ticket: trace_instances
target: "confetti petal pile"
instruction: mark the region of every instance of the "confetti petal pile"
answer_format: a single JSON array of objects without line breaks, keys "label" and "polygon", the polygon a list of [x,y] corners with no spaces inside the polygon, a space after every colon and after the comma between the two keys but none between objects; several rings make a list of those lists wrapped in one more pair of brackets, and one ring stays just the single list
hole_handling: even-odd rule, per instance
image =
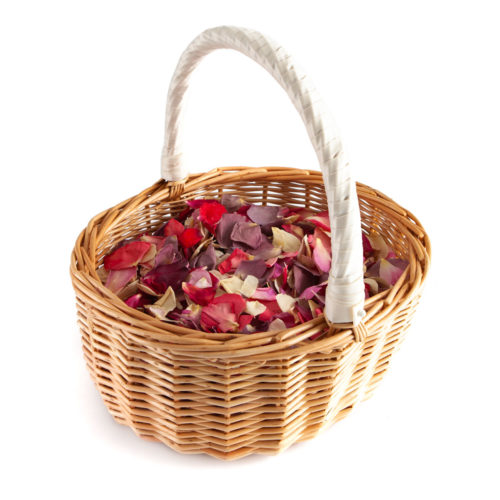
[{"label": "confetti petal pile", "polygon": [[[135,239],[122,241],[104,260],[104,266],[100,271],[105,286],[120,297],[130,307],[141,310],[163,321],[206,332],[236,332],[247,333],[282,330],[310,320],[323,313],[328,275],[332,259],[329,212],[317,212],[304,208],[252,205],[237,196],[224,195],[221,200],[199,199],[188,201],[186,209],[153,234],[144,234]],[[400,279],[409,262],[397,257],[380,234],[363,235],[363,246],[366,298],[388,289]]]}]

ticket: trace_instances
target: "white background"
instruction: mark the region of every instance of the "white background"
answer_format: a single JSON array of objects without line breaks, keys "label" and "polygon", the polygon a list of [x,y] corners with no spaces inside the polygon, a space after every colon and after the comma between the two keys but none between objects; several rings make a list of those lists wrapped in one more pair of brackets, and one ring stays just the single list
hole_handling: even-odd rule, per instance
[{"label": "white background", "polygon": [[[499,473],[499,247],[500,32],[498,2],[393,1],[212,1],[207,2],[15,1],[0,3],[0,66],[1,264],[1,436],[0,497],[7,499],[141,498],[326,499],[500,498]],[[77,235],[92,216],[155,182],[159,177],[164,108],[169,80],[181,51],[202,29],[221,24],[236,24],[262,30],[281,42],[307,70],[336,116],[357,179],[378,188],[415,213],[426,227],[433,245],[433,266],[416,320],[385,379],[371,400],[357,407],[350,416],[310,442],[299,444],[277,457],[250,457],[229,464],[204,456],[181,455],[159,444],[142,441],[130,430],[112,421],[85,371],[68,269],[70,253]],[[193,171],[203,171],[218,165],[285,165],[317,169],[316,160],[300,120],[280,88],[256,65],[239,54],[223,51],[206,59],[193,79],[186,145]]]}]

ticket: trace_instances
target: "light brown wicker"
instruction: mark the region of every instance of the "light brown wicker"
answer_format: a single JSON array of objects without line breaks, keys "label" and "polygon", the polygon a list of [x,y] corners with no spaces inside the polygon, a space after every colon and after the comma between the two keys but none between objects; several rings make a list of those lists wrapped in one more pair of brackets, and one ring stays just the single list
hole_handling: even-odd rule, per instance
[{"label": "light brown wicker", "polygon": [[[108,409],[117,422],[130,426],[140,437],[162,442],[176,450],[187,453],[206,453],[222,459],[236,459],[252,453],[275,454],[296,442],[308,439],[343,417],[359,402],[370,396],[387,369],[391,355],[400,342],[414,314],[429,266],[430,247],[427,235],[415,217],[383,194],[365,185],[357,184],[362,230],[382,234],[398,256],[408,260],[410,265],[394,287],[367,300],[364,304],[365,316],[357,326],[328,323],[323,316],[285,331],[250,334],[205,333],[163,322],[130,307],[103,286],[98,274],[106,254],[122,239],[155,230],[182,210],[188,198],[221,198],[223,193],[237,194],[252,203],[309,207],[316,210],[328,210],[327,197],[321,172],[281,167],[226,167],[191,176],[180,182],[160,181],[137,195],[94,217],[78,238],[71,259],[71,274],[75,292],[85,360],[91,375]],[[319,333],[320,337],[310,341],[311,336]]]}]

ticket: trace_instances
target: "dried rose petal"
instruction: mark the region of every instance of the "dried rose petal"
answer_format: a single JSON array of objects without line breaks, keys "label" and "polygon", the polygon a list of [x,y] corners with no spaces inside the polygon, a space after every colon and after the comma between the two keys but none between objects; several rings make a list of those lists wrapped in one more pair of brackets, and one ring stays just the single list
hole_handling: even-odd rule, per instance
[{"label": "dried rose petal", "polygon": [[190,209],[194,209],[192,210],[198,209],[205,203],[208,201],[204,199],[195,199],[193,200],[187,200],[186,202]]},{"label": "dried rose petal", "polygon": [[246,302],[240,295],[234,294],[225,294],[215,298],[210,305],[202,308],[201,319],[201,324],[204,329],[208,331],[233,332],[237,331],[239,328],[238,318],[245,308]]},{"label": "dried rose petal", "polygon": [[207,305],[214,299],[217,290],[218,280],[214,275],[203,269],[196,269],[189,274],[187,282],[182,283],[182,288],[187,297],[196,304]]},{"label": "dried rose petal", "polygon": [[178,236],[179,241],[184,249],[188,249],[196,245],[202,239],[202,235],[200,231],[196,228],[186,228],[180,236]]},{"label": "dried rose petal", "polygon": [[251,297],[252,298],[258,300],[265,301],[269,301],[276,300],[276,293],[274,290],[269,287],[266,287],[262,288],[257,288],[256,290]]},{"label": "dried rose petal", "polygon": [[219,264],[218,269],[223,275],[231,271],[236,269],[240,264],[242,262],[251,258],[251,256],[242,250],[237,248],[233,251],[229,257]]},{"label": "dried rose petal", "polygon": [[329,215],[328,211],[324,211],[319,213],[318,213],[308,217],[307,218],[306,220],[312,222],[318,227],[329,232],[331,231]]},{"label": "dried rose petal", "polygon": [[247,252],[252,255],[256,258],[264,260],[268,260],[270,259],[279,257],[281,254],[281,248],[273,246],[273,244],[266,238],[264,238],[261,245],[255,249],[248,248]]},{"label": "dried rose petal", "polygon": [[216,287],[210,287],[200,288],[185,282],[182,285],[182,289],[186,295],[193,302],[200,305],[208,305],[212,301],[215,296],[216,291]]},{"label": "dried rose petal", "polygon": [[321,239],[317,239],[316,242],[315,247],[313,251],[313,258],[316,265],[320,270],[324,272],[328,272],[331,266],[331,256],[327,249],[324,245]]},{"label": "dried rose petal", "polygon": [[400,259],[392,259],[388,260],[384,259],[380,259],[368,269],[365,275],[368,277],[379,278],[389,286],[393,286],[403,273],[408,264],[407,262]]},{"label": "dried rose petal", "polygon": [[140,291],[138,287],[139,283],[138,279],[133,279],[132,281],[128,283],[125,287],[118,291],[116,294],[119,298],[125,301],[127,299],[131,296],[136,294]]},{"label": "dried rose petal", "polygon": [[363,232],[362,234],[363,254],[365,258],[369,256],[373,251],[372,245],[367,237]]},{"label": "dried rose petal", "polygon": [[253,318],[251,315],[243,314],[239,317],[238,324],[239,322],[239,330],[242,331],[250,324],[253,319]]},{"label": "dried rose petal", "polygon": [[169,287],[163,296],[154,303],[145,307],[147,311],[148,311],[158,319],[165,319],[168,313],[175,309],[177,303],[175,293],[171,286]]},{"label": "dried rose petal", "polygon": [[283,312],[288,312],[292,310],[295,304],[296,300],[296,299],[287,294],[279,293],[276,297],[277,302],[280,308]]},{"label": "dried rose petal", "polygon": [[300,298],[303,299],[311,299],[317,295],[317,293],[321,291],[324,287],[324,285],[314,285],[307,288],[300,294]]},{"label": "dried rose petal", "polygon": [[222,215],[222,216],[217,226],[216,233],[216,238],[221,247],[226,248],[230,248],[233,246],[233,242],[231,238],[231,233],[236,223],[241,222],[245,222],[247,218],[242,215],[235,213],[226,213]]},{"label": "dried rose petal", "polygon": [[392,259],[388,260],[384,259],[381,259],[380,264],[380,278],[387,282],[391,287],[395,284],[403,273],[403,272],[407,265],[407,263],[398,259]]},{"label": "dried rose petal", "polygon": [[[170,264],[182,262],[186,264],[185,260],[181,253],[178,250],[177,241],[174,243],[167,243],[160,249],[156,255],[154,263],[154,267]],[[175,236],[170,238],[176,238]]]},{"label": "dried rose petal", "polygon": [[237,211],[238,214],[245,216],[245,220],[248,220],[247,215],[247,213],[249,209],[251,206],[250,204],[243,204]]},{"label": "dried rose petal", "polygon": [[299,220],[305,220],[312,216],[316,215],[316,212],[309,208],[301,208],[299,209],[294,209],[292,213],[293,213],[299,216]]},{"label": "dried rose petal", "polygon": [[141,278],[141,283],[145,285],[156,293],[162,295],[170,285],[176,292],[180,288],[182,283],[188,274],[188,270],[184,267],[182,267],[182,262],[178,262],[171,264],[158,266]]},{"label": "dried rose petal", "polygon": [[306,303],[307,307],[304,307],[303,304],[304,301],[300,300],[297,304],[296,306],[296,310],[301,322],[305,323],[303,322],[309,321],[313,319],[313,317],[308,304]]},{"label": "dried rose petal", "polygon": [[242,284],[240,291],[241,294],[246,297],[252,297],[255,292],[258,286],[259,282],[259,281],[255,276],[251,275],[247,275]]},{"label": "dried rose petal", "polygon": [[302,240],[304,236],[304,230],[302,227],[292,224],[282,224],[282,229],[291,234]]},{"label": "dried rose petal", "polygon": [[276,300],[271,301],[267,301],[259,300],[259,302],[260,302],[266,306],[266,311],[259,315],[258,319],[262,321],[271,321],[274,316],[282,313],[282,311],[278,304]]},{"label": "dried rose petal", "polygon": [[137,293],[137,294],[131,296],[127,299],[125,301],[125,305],[126,303],[129,307],[136,308],[134,309],[140,308],[151,302],[151,299],[141,293]]},{"label": "dried rose petal", "polygon": [[137,270],[134,266],[130,268],[114,270],[110,271],[105,284],[105,287],[112,291],[112,292],[117,293],[121,290],[130,282],[137,276]]},{"label": "dried rose petal", "polygon": [[244,222],[237,222],[234,226],[231,232],[230,237],[233,242],[237,242],[244,243],[248,247],[255,249],[261,246],[263,241],[263,237],[262,232],[259,225],[254,223]]},{"label": "dried rose petal", "polygon": [[205,331],[230,332],[235,332],[239,329],[239,325],[236,314],[232,310],[230,303],[224,303],[220,304],[210,304],[204,307],[203,308],[201,314],[201,326]]},{"label": "dried rose petal", "polygon": [[283,252],[298,252],[300,248],[301,240],[295,236],[279,228],[274,227],[272,228],[273,240],[273,245],[276,247],[281,248]]},{"label": "dried rose petal", "polygon": [[268,331],[279,331],[283,330],[287,328],[286,325],[282,319],[278,318],[276,318],[269,324]]},{"label": "dried rose petal", "polygon": [[274,319],[280,319],[285,324],[286,328],[290,328],[296,325],[296,319],[294,315],[290,312],[285,312],[287,313],[281,313],[277,315],[276,315]]},{"label": "dried rose petal", "polygon": [[286,265],[282,265],[282,264],[278,262],[271,265],[272,266],[269,265],[269,261],[266,261],[266,265],[272,268],[272,272],[269,277],[270,281],[278,278],[283,275],[285,268],[286,270]]},{"label": "dried rose petal", "polygon": [[217,258],[214,245],[210,243],[205,250],[201,252],[193,259],[192,264],[193,267],[205,267],[209,270],[212,270],[215,266],[217,262]]},{"label": "dried rose petal", "polygon": [[225,294],[215,298],[212,302],[212,304],[216,305],[218,304],[227,303],[231,304],[232,310],[238,317],[242,313],[245,308],[246,302],[240,295],[236,294]]},{"label": "dried rose petal", "polygon": [[142,235],[140,239],[145,242],[149,243],[155,246],[158,251],[164,244],[167,238],[162,236],[157,236],[151,235],[145,234],[147,235]]},{"label": "dried rose petal", "polygon": [[251,315],[252,316],[257,316],[265,312],[267,308],[266,307],[265,305],[258,301],[254,301],[250,300],[246,302],[245,312]]},{"label": "dried rose petal", "polygon": [[364,279],[365,287],[365,298],[367,298],[376,294],[379,292],[379,283],[374,279],[370,278],[366,278]]},{"label": "dried rose petal", "polygon": [[133,241],[117,249],[112,253],[104,258],[104,266],[106,270],[119,270],[137,266],[139,263],[149,251],[152,245],[149,243],[142,241]]},{"label": "dried rose petal", "polygon": [[383,237],[379,233],[371,232],[367,237],[370,243],[372,248],[377,254],[377,258],[386,258],[389,251],[389,248]]},{"label": "dried rose petal", "polygon": [[173,320],[179,322],[186,327],[199,330],[200,328],[200,323],[202,307],[196,304],[190,304],[188,307],[180,312],[174,311],[169,315]]},{"label": "dried rose petal", "polygon": [[255,276],[256,278],[261,279],[264,275],[268,269],[264,261],[259,259],[255,259],[253,260],[249,260],[241,261],[237,267],[236,272],[241,277],[245,278],[249,275]]},{"label": "dried rose petal", "polygon": [[223,194],[222,198],[221,199],[221,204],[226,208],[227,212],[231,213],[235,212],[241,207],[243,203],[243,199],[241,197],[233,195],[227,194]]},{"label": "dried rose petal", "polygon": [[273,224],[278,222],[279,207],[275,206],[269,206],[251,205],[247,211],[247,215],[251,221],[263,226]]},{"label": "dried rose petal", "polygon": [[177,220],[172,218],[168,222],[165,227],[163,233],[166,236],[172,236],[174,235],[178,237],[183,233],[185,229],[183,224],[181,223]]},{"label": "dried rose petal", "polygon": [[227,212],[226,208],[221,204],[215,200],[211,200],[209,201],[204,201],[199,208],[199,218],[203,223],[207,227],[211,233],[214,233],[217,225],[221,218],[223,214]]},{"label": "dried rose petal", "polygon": [[318,278],[311,273],[310,271],[299,265],[295,264],[293,267],[294,287],[298,295],[302,294],[306,289],[310,287],[318,284]]},{"label": "dried rose petal", "polygon": [[243,280],[241,280],[238,276],[232,275],[231,277],[224,279],[220,280],[220,284],[224,290],[228,293],[240,293],[241,289],[243,285]]}]

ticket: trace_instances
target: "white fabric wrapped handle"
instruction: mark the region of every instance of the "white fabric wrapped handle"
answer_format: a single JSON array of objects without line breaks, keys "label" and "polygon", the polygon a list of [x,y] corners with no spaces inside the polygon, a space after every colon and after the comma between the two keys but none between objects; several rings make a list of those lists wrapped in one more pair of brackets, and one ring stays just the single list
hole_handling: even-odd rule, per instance
[{"label": "white fabric wrapped handle", "polygon": [[193,40],[181,56],[171,81],[168,94],[166,114],[165,139],[162,155],[162,177],[167,181],[180,181],[188,176],[182,161],[182,144],[181,140],[183,99],[188,86],[190,75],[204,56],[217,49],[234,49],[244,54],[265,68],[286,91],[303,120],[319,161],[325,184],[332,230],[332,251],[333,257],[326,294],[325,316],[334,324],[349,323],[357,325],[364,315],[364,293],[362,248],[360,216],[355,183],[350,174],[350,168],[343,152],[342,144],[330,114],[326,109],[310,81],[281,46],[261,33],[248,29],[230,26],[222,26],[206,30]]}]

